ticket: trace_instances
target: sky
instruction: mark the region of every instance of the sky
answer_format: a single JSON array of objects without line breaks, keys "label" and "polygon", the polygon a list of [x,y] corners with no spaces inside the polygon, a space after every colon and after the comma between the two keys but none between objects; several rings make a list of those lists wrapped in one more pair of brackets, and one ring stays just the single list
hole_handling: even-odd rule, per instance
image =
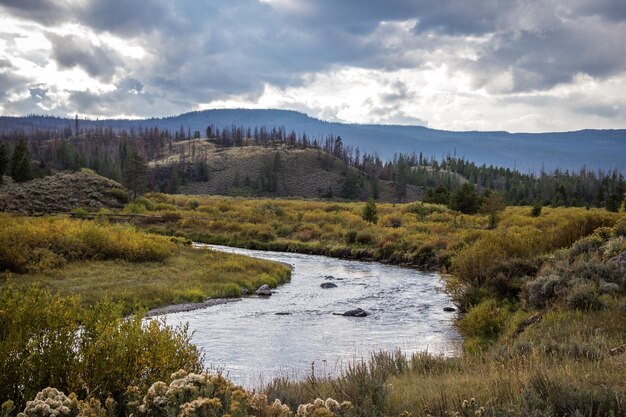
[{"label": "sky", "polygon": [[588,128],[626,128],[626,0],[183,0],[0,0],[0,115],[44,114],[101,118],[130,118],[159,117],[212,108],[271,108],[296,110],[324,120],[359,123],[414,124],[448,130],[500,130],[534,132],[574,130]]}]

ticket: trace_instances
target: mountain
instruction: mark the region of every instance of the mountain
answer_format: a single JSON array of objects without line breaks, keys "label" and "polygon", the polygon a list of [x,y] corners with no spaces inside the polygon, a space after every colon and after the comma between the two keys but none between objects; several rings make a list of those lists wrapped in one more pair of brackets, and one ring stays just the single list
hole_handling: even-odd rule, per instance
[{"label": "mountain", "polygon": [[[311,138],[323,138],[331,134],[341,136],[344,145],[358,146],[362,152],[377,153],[382,159],[391,159],[395,153],[422,152],[424,156],[440,159],[448,154],[466,158],[477,163],[518,169],[523,172],[552,171],[557,168],[564,170],[577,170],[581,168],[626,171],[626,129],[614,130],[584,130],[568,132],[534,133],[511,133],[503,131],[449,131],[432,129],[420,126],[381,125],[369,124],[348,124],[322,121],[294,111],[276,110],[216,109],[187,113],[172,117],[135,120],[80,120],[81,126],[105,126],[121,129],[157,126],[162,129],[205,132],[207,126],[212,124],[219,128],[234,125],[248,127],[260,126],[273,127],[284,126],[288,131],[305,132]],[[41,116],[16,117],[0,117],[0,131],[23,129],[27,132],[33,128],[56,129],[74,125],[74,120]]]}]

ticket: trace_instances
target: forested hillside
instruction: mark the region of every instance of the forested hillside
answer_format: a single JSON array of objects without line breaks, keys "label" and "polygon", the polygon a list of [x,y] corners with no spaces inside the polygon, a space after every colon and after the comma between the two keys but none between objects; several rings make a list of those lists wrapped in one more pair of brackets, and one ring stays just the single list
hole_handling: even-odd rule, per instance
[{"label": "forested hillside", "polygon": [[[376,153],[384,160],[391,159],[395,153],[422,153],[428,158],[443,159],[449,154],[480,164],[495,165],[537,174],[542,170],[553,171],[558,168],[562,170],[578,170],[583,167],[594,171],[598,169],[626,171],[626,163],[623,157],[626,153],[626,130],[586,130],[571,132],[539,133],[512,133],[501,131],[482,132],[478,131],[457,132],[432,129],[420,126],[378,125],[363,125],[326,122],[295,111],[271,110],[217,109],[182,114],[174,117],[133,120],[80,120],[81,128],[107,128],[133,130],[156,128],[189,135],[197,131],[203,133],[208,125],[221,129],[233,126],[265,126],[270,129],[285,126],[289,131],[304,132],[319,140],[331,135],[342,137],[345,145],[357,147],[368,153]],[[0,132],[31,131],[42,129],[54,131],[74,129],[75,120],[53,117],[29,116],[20,118],[0,117]]]},{"label": "forested hillside", "polygon": [[[488,191],[496,191],[503,202],[510,205],[535,205],[605,207],[613,212],[620,209],[626,187],[623,175],[619,170],[593,170],[582,168],[573,171],[557,169],[528,174],[513,169],[477,163],[450,154],[440,159],[426,156],[423,152],[406,154],[398,153],[388,160],[345,143],[341,136],[316,137],[306,132],[289,131],[284,127],[250,126],[233,126],[221,129],[211,124],[201,130],[162,130],[158,128],[119,130],[109,127],[82,127],[80,120],[59,130],[42,129],[4,133],[0,138],[0,173],[9,174],[18,182],[63,171],[75,171],[88,168],[105,177],[121,182],[135,195],[150,191],[255,196],[298,196],[312,198],[340,198],[356,200],[376,199],[401,202],[423,199],[429,202],[448,204],[461,189],[483,199]],[[470,211],[475,211],[479,205],[478,201]]]}]

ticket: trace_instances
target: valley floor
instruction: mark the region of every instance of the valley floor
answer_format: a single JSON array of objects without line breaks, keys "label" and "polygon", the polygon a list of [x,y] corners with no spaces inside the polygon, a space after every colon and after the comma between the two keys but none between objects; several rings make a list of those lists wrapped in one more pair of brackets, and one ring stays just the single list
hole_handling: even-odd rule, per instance
[{"label": "valley floor", "polygon": [[[495,214],[463,215],[441,206],[426,204],[376,204],[378,221],[364,220],[364,204],[297,200],[249,199],[151,194],[129,203],[121,212],[146,215],[135,219],[134,226],[108,223],[105,219],[79,220],[60,217],[30,218],[0,214],[0,263],[4,279],[2,297],[11,302],[20,299],[11,292],[37,284],[61,294],[78,294],[88,307],[108,297],[122,302],[127,311],[210,297],[234,297],[265,282],[273,286],[289,278],[289,269],[283,265],[209,252],[195,252],[183,244],[188,240],[253,248],[323,254],[337,257],[367,259],[447,272],[448,290],[463,313],[457,324],[465,337],[465,355],[460,358],[442,358],[422,353],[409,358],[392,352],[373,355],[370,362],[353,363],[337,378],[312,375],[302,383],[278,378],[263,390],[270,399],[277,398],[295,410],[299,404],[314,402],[317,397],[351,401],[352,411],[318,403],[319,416],[500,415],[541,416],[547,415],[626,416],[626,253],[626,214],[571,208],[545,208],[536,216],[529,207],[510,207]],[[25,335],[15,323],[40,323],[32,329],[55,329],[48,319],[34,318],[36,312],[0,307],[0,321],[15,333],[0,340],[0,358],[6,369],[13,369],[13,341],[23,337],[23,350],[37,337]],[[117,414],[124,415],[134,404],[120,388],[115,397]],[[31,391],[55,384],[67,390],[78,385],[62,382],[72,380],[41,378],[45,386],[33,385]],[[289,415],[261,405],[243,409],[260,416]],[[150,384],[144,379],[136,384],[145,392]],[[169,384],[177,376],[157,376]],[[103,405],[107,394],[98,390],[98,399]],[[0,388],[1,400],[12,397]],[[112,349],[112,357],[126,350]],[[232,397],[219,397],[231,404]],[[49,349],[44,342],[38,349]]]}]

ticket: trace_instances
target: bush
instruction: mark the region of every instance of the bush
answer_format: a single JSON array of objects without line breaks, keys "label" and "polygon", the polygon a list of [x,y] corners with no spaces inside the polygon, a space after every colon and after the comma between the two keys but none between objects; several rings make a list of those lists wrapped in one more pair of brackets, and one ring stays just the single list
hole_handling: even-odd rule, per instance
[{"label": "bush", "polygon": [[465,336],[470,339],[475,339],[477,347],[483,346],[497,339],[504,328],[507,315],[506,309],[500,306],[493,300],[487,300],[471,308],[465,316],[459,321],[459,327]]},{"label": "bush", "polygon": [[360,244],[366,245],[370,244],[374,242],[374,237],[371,233],[364,231],[359,231],[355,237],[355,241]]},{"label": "bush", "polygon": [[167,238],[139,232],[128,226],[117,225],[57,217],[29,218],[0,215],[0,270],[21,273],[32,271],[43,271],[46,265],[53,268],[70,261],[100,259],[121,259],[132,262],[163,261],[175,253],[176,247]]},{"label": "bush", "polygon": [[344,240],[346,244],[351,244],[355,243],[357,235],[357,231],[353,229],[351,229],[347,231],[344,236]]},{"label": "bush", "polygon": [[605,306],[600,297],[596,289],[590,284],[582,284],[571,290],[566,299],[566,304],[569,309],[584,311],[594,311],[603,309]]},{"label": "bush", "polygon": [[534,205],[531,209],[531,216],[534,217],[539,217],[541,214],[542,210],[542,206],[540,205]]},{"label": "bush", "polygon": [[614,233],[616,237],[620,237],[621,236],[626,237],[626,217],[622,217],[616,224],[614,228]]},{"label": "bush", "polygon": [[119,188],[111,188],[106,191],[105,194],[116,199],[119,202],[124,204],[128,203],[130,197],[127,191],[124,190]]},{"label": "bush", "polygon": [[550,301],[566,290],[567,286],[566,280],[557,275],[553,274],[546,276],[541,276],[527,283],[525,289],[525,298],[530,305],[535,308],[543,308]]},{"label": "bush", "polygon": [[318,398],[312,403],[300,405],[297,410],[296,417],[316,417],[320,416],[329,417],[347,417],[353,415],[353,407],[351,403],[345,401],[340,404],[340,403],[331,398],[324,400]]},{"label": "bush", "polygon": [[180,213],[173,211],[169,211],[161,214],[161,221],[165,222],[174,223],[175,223],[182,219],[182,215]]},{"label": "bush", "polygon": [[32,398],[42,389],[51,386],[65,392],[75,392],[84,398],[88,394],[103,401],[110,395],[118,404],[124,405],[124,393],[129,386],[137,386],[147,389],[154,380],[167,377],[176,370],[181,368],[199,372],[202,368],[202,358],[196,347],[192,345],[186,327],[171,327],[155,320],[144,322],[140,314],[130,318],[122,318],[122,306],[106,303],[84,308],[76,297],[60,297],[36,288],[22,290],[6,285],[0,292],[0,397],[0,404],[11,399],[19,410],[24,408],[27,399]]}]

